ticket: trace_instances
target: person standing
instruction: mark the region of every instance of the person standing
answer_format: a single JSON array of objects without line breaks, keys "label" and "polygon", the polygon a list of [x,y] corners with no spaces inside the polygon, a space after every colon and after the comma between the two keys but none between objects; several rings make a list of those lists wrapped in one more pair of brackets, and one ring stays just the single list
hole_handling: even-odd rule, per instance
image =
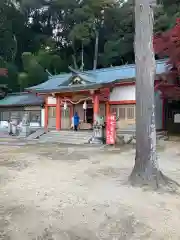
[{"label": "person standing", "polygon": [[75,112],[73,119],[74,117],[74,131],[77,131],[78,130],[79,122],[80,120],[77,112]]}]

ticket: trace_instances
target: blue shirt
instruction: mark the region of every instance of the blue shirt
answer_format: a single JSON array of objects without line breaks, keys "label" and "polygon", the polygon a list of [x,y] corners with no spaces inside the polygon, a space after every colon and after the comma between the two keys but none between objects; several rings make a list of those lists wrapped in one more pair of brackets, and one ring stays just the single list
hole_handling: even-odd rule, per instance
[{"label": "blue shirt", "polygon": [[79,124],[79,120],[80,120],[78,115],[76,113],[74,116],[74,126],[80,125]]}]

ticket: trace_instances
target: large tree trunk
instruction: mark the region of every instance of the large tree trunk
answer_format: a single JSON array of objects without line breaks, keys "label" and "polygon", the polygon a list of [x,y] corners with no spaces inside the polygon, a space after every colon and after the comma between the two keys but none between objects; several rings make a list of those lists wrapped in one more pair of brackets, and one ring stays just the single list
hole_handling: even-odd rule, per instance
[{"label": "large tree trunk", "polygon": [[80,70],[83,71],[84,71],[84,45],[82,40],[81,47],[81,65]]},{"label": "large tree trunk", "polygon": [[152,42],[153,34],[153,10],[150,4],[150,0],[136,0],[135,7],[135,51],[136,73],[136,152],[135,165],[131,175],[130,180],[133,185],[150,185],[154,187],[158,187],[161,182],[166,182],[167,179],[165,178],[159,169],[156,150],[156,138],[155,115],[154,90],[155,62],[153,46]]},{"label": "large tree trunk", "polygon": [[99,43],[99,32],[100,31],[96,30],[95,35],[96,35],[95,42],[94,57],[93,66],[93,70],[96,70],[98,61],[98,57]]}]

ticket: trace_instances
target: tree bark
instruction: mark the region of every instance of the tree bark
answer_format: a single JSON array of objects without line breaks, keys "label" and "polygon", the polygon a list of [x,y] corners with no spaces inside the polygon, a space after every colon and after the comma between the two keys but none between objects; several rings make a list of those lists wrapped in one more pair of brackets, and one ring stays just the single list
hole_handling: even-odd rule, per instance
[{"label": "tree bark", "polygon": [[80,70],[83,71],[84,71],[84,45],[82,40],[81,47],[81,65]]},{"label": "tree bark", "polygon": [[152,40],[153,36],[153,10],[150,4],[150,0],[135,0],[135,42],[134,46],[135,50],[136,76],[136,152],[135,165],[131,175],[130,180],[132,184],[145,185],[152,185],[158,188],[159,180],[162,175],[159,169],[156,150],[156,138],[155,115],[154,90],[154,84],[155,70],[156,70],[153,46]]},{"label": "tree bark", "polygon": [[77,64],[76,57],[77,56],[73,55],[72,56],[73,61],[74,69],[78,70],[78,65]]},{"label": "tree bark", "polygon": [[93,66],[93,70],[96,70],[97,66],[98,58],[99,42],[99,32],[100,31],[96,30],[95,35],[96,35],[95,42],[94,57]]},{"label": "tree bark", "polygon": [[136,0],[135,9],[135,51],[136,73],[136,153],[135,164],[132,172],[129,179],[132,185],[144,186],[149,186],[154,188],[158,188],[163,186],[166,190],[175,191],[179,189],[180,185],[176,182],[167,177],[160,171],[157,157],[156,146],[156,138],[155,115],[154,90],[154,80],[156,67],[155,64],[154,51],[152,42],[153,34],[153,10],[151,4],[153,0]]}]

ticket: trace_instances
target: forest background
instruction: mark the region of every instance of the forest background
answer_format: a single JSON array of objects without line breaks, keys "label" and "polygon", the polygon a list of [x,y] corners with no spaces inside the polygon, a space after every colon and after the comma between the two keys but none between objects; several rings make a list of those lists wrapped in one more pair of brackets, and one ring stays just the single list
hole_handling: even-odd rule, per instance
[{"label": "forest background", "polygon": [[[8,76],[0,76],[0,84],[7,84],[9,89],[14,92],[23,91],[24,88],[38,84],[47,80],[48,76],[68,72],[70,66],[76,69],[85,70],[89,70],[99,68],[116,66],[134,63],[134,51],[133,47],[134,39],[134,1],[130,0],[126,1],[114,0],[15,0],[0,0],[0,68],[8,68]],[[161,4],[155,9],[155,34],[159,34],[165,32],[173,27],[180,16],[180,1],[174,0],[163,0]]]}]

